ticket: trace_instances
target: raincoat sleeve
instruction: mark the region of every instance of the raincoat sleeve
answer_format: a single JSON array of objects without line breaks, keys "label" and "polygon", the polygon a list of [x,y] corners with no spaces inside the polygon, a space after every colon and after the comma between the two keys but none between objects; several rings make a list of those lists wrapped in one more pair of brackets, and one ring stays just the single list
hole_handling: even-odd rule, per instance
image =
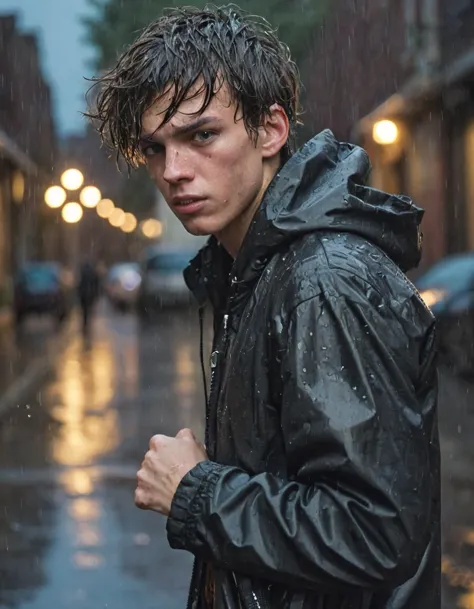
[{"label": "raincoat sleeve", "polygon": [[436,389],[415,387],[408,371],[408,354],[418,347],[406,335],[396,317],[385,306],[379,310],[361,296],[359,301],[337,296],[331,299],[318,295],[300,303],[293,312],[289,323],[286,356],[282,362],[283,388],[281,419],[290,479],[283,480],[267,472],[252,476],[239,469],[210,462],[202,462],[184,478],[175,496],[168,524],[168,536],[172,547],[186,549],[202,559],[243,574],[310,590],[335,589],[346,586],[375,590],[393,587],[408,580],[415,573],[427,544],[431,505],[429,442],[423,431],[420,392]]}]

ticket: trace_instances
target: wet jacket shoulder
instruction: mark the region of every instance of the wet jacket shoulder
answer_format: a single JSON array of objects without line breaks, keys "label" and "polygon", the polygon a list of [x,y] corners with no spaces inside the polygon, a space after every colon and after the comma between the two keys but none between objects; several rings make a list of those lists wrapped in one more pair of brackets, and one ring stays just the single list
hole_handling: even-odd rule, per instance
[{"label": "wet jacket shoulder", "polygon": [[[217,412],[213,454],[184,478],[174,498],[167,529],[171,546],[192,551],[201,562],[214,564],[223,599],[234,593],[243,607],[321,608],[422,609],[439,606],[439,461],[436,415],[436,377],[433,317],[403,273],[419,260],[421,210],[404,198],[394,197],[363,186],[368,160],[360,149],[340,144],[326,131],[290,161],[270,187],[231,272],[233,279],[224,319],[227,327],[221,381],[213,403]],[[240,606],[221,599],[218,608]]]},{"label": "wet jacket shoulder", "polygon": [[[432,367],[435,343],[435,326],[433,316],[421,299],[416,289],[396,264],[378,247],[357,234],[321,232],[308,234],[293,244],[285,254],[275,261],[274,276],[272,282],[275,292],[271,297],[276,306],[272,318],[285,321],[284,328],[289,328],[289,320],[300,314],[306,301],[313,308],[320,307],[322,314],[333,311],[341,323],[350,312],[360,309],[357,320],[365,320],[363,324],[366,336],[377,329],[384,345],[398,354],[397,363],[415,385],[421,377],[423,368]],[[347,320],[348,329],[357,327],[355,321]],[[367,349],[372,350],[376,345],[370,340]],[[363,353],[369,362],[374,357],[367,353]],[[285,345],[289,336],[284,335],[282,339]]]}]

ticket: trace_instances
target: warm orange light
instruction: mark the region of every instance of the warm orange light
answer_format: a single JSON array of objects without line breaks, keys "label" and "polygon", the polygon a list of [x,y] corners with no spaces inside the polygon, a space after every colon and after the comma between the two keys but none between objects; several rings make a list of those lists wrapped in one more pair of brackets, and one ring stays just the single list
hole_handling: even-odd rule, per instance
[{"label": "warm orange light", "polygon": [[80,192],[80,201],[84,207],[91,208],[96,207],[101,199],[101,192],[97,187],[93,186],[87,186]]},{"label": "warm orange light", "polygon": [[420,292],[420,296],[426,305],[431,308],[443,299],[446,294],[445,290],[437,289],[428,289]]},{"label": "warm orange light", "polygon": [[84,181],[84,177],[82,173],[77,169],[72,168],[65,171],[61,176],[61,183],[64,188],[71,191],[79,189],[82,185]]},{"label": "warm orange light", "polygon": [[102,199],[98,204],[96,209],[97,213],[100,217],[105,219],[109,218],[113,211],[115,207],[113,201],[110,199]]},{"label": "warm orange light", "polygon": [[122,209],[118,208],[115,208],[112,212],[108,219],[111,225],[118,228],[122,226],[125,221],[125,213]]},{"label": "warm orange light", "polygon": [[83,215],[83,210],[80,204],[76,202],[68,202],[62,209],[62,216],[64,221],[68,223],[76,223],[80,221]]},{"label": "warm orange light", "polygon": [[151,218],[142,222],[141,226],[141,230],[144,236],[150,239],[161,237],[163,228],[161,222],[155,219]]},{"label": "warm orange light", "polygon": [[133,214],[129,213],[125,213],[125,216],[123,224],[121,226],[122,231],[126,233],[130,233],[132,232],[136,229],[137,225],[137,220]]},{"label": "warm orange light", "polygon": [[397,126],[393,121],[389,120],[382,120],[375,123],[373,127],[373,138],[376,143],[383,145],[393,144],[398,140],[399,130]]},{"label": "warm orange light", "polygon": [[60,186],[55,185],[48,188],[45,192],[44,198],[47,205],[51,208],[57,208],[61,207],[66,200],[67,196],[65,190]]}]

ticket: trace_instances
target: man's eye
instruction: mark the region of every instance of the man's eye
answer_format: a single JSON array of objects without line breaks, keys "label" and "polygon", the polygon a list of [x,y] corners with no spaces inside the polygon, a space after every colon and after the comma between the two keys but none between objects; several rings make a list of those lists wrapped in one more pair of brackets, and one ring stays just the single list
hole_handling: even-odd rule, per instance
[{"label": "man's eye", "polygon": [[193,138],[195,141],[203,143],[209,141],[216,135],[214,132],[210,131],[201,131],[194,134]]},{"label": "man's eye", "polygon": [[160,153],[163,151],[163,147],[159,144],[154,144],[147,146],[142,149],[142,152],[145,157],[150,157]]}]

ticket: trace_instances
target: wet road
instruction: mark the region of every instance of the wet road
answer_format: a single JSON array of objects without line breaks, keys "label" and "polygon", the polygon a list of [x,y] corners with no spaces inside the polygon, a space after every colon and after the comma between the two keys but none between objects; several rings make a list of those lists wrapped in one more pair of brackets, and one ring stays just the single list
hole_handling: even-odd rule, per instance
[{"label": "wet road", "polygon": [[[133,504],[136,471],[153,433],[175,434],[181,427],[190,427],[203,438],[203,403],[199,359],[199,340],[196,314],[165,315],[143,329],[131,315],[115,315],[103,311],[94,324],[94,338],[89,346],[75,333],[57,357],[56,374],[47,381],[40,392],[0,421],[0,606],[22,609],[131,609],[182,609],[185,605],[191,562],[189,555],[168,549],[164,520],[157,514],[139,511]],[[474,609],[474,386],[461,384],[443,373],[441,387],[440,422],[443,451],[444,598],[443,609]]]},{"label": "wet road", "polygon": [[155,513],[142,512],[133,505],[136,472],[153,433],[175,434],[181,427],[190,427],[203,437],[202,397],[196,315],[191,316],[166,316],[158,323],[141,332],[132,316],[101,317],[96,321],[93,340],[88,348],[76,334],[58,358],[56,375],[28,405],[21,405],[0,425],[0,607],[17,607],[23,609],[94,609],[105,608],[176,609],[185,606],[191,561],[187,554],[171,550],[167,547],[163,518]]}]

